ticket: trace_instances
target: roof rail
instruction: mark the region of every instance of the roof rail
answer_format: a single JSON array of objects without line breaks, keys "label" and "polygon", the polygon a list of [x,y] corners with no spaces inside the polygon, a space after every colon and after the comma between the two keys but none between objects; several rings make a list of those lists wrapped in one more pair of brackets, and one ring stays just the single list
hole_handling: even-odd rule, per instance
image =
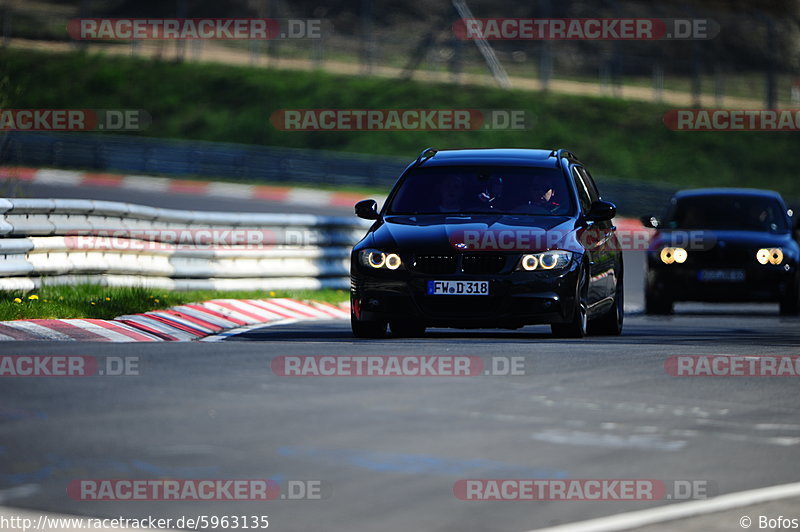
[{"label": "roof rail", "polygon": [[571,152],[565,149],[560,149],[556,150],[552,150],[550,154],[551,157],[557,157],[558,159],[565,158],[575,162],[579,162],[576,156]]},{"label": "roof rail", "polygon": [[413,166],[418,166],[427,160],[433,157],[438,151],[438,150],[432,147],[428,147],[420,153],[415,162]]}]

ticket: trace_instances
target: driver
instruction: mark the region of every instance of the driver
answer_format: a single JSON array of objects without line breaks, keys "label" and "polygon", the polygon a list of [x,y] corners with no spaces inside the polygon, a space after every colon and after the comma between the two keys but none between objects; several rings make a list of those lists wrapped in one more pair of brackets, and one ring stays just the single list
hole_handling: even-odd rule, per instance
[{"label": "driver", "polygon": [[533,180],[529,188],[529,193],[528,200],[520,206],[528,211],[545,212],[549,214],[553,213],[559,209],[560,205],[558,201],[555,182],[551,177],[544,177]]},{"label": "driver", "polygon": [[502,177],[496,176],[492,176],[486,180],[483,190],[478,195],[478,200],[485,206],[492,210],[499,209],[503,194],[503,181]]}]

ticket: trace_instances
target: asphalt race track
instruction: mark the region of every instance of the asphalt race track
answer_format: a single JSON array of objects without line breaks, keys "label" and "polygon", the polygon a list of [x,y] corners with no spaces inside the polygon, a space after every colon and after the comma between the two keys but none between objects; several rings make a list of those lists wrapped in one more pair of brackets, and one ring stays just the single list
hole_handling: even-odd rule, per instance
[{"label": "asphalt race track", "polygon": [[[459,479],[504,478],[645,479],[705,481],[711,495],[796,481],[800,473],[797,381],[789,377],[670,377],[664,366],[670,355],[799,355],[800,319],[778,317],[776,305],[722,306],[678,305],[676,316],[660,318],[629,314],[622,337],[553,340],[547,327],[530,327],[513,332],[434,330],[421,339],[354,340],[345,321],[288,324],[255,329],[219,342],[136,344],[0,343],[0,354],[138,357],[139,376],[68,378],[5,378],[0,386],[0,505],[94,516],[269,515],[270,529],[285,531],[520,531],[667,504],[675,501],[598,501],[502,502],[457,500],[452,490]],[[107,478],[261,478],[323,481],[326,497],[320,500],[252,502],[91,502],[69,499],[65,489],[71,480]],[[270,362],[281,355],[412,355],[522,356],[525,375],[457,377],[281,377],[272,372]],[[174,208],[284,211],[347,214],[342,210],[170,195],[131,194],[101,189],[22,186],[29,197],[75,197],[129,201]],[[627,300],[633,308],[641,305],[642,253],[626,256]],[[741,529],[733,519],[720,529]]]}]

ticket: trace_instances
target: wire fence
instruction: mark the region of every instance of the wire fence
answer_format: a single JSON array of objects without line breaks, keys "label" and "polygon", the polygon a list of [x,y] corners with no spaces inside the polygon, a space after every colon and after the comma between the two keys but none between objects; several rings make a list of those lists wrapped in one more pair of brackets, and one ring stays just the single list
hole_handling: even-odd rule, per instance
[{"label": "wire fence", "polygon": [[[694,106],[787,108],[800,105],[800,19],[757,10],[704,10],[638,2],[605,1],[591,7],[582,2],[539,0],[528,5],[480,0],[469,2],[473,17],[585,18],[590,17],[710,18],[721,29],[715,38],[704,40],[608,41],[600,40],[575,41],[507,40],[487,41],[513,87],[639,99]],[[290,68],[324,69],[336,72],[438,80],[459,83],[495,83],[485,56],[473,41],[460,39],[452,28],[462,15],[448,2],[390,2],[385,0],[333,3],[328,8],[304,1],[243,1],[226,3],[224,16],[270,17],[280,20],[314,20],[318,25],[317,38],[291,38],[263,41],[140,41],[91,43],[71,41],[66,26],[72,18],[133,16],[190,17],[208,16],[211,2],[179,0],[174,3],[99,0],[27,1],[4,0],[0,28],[4,45],[45,48],[97,50],[182,61],[210,61]]]}]

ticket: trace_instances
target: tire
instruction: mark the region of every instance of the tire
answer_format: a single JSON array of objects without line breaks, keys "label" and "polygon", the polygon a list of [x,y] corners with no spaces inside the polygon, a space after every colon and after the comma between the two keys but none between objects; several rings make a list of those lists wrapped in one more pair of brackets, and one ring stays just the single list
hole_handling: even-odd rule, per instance
[{"label": "tire", "polygon": [[386,334],[387,323],[382,321],[366,321],[358,320],[351,312],[351,330],[354,337],[359,338],[370,338],[372,339],[383,338]]},{"label": "tire", "polygon": [[555,323],[551,324],[551,329],[554,336],[560,338],[582,338],[586,336],[587,327],[588,299],[588,272],[582,269],[576,289],[576,303],[571,320],[566,323]]},{"label": "tire", "polygon": [[648,315],[668,315],[673,313],[673,306],[674,304],[672,300],[657,293],[649,287],[645,287],[645,313]]},{"label": "tire", "polygon": [[624,287],[623,280],[620,279],[617,286],[613,304],[611,309],[602,316],[589,322],[588,327],[588,333],[591,335],[600,335],[613,336],[620,335],[622,331],[624,318]]},{"label": "tire", "polygon": [[420,337],[424,335],[426,327],[422,323],[411,321],[392,321],[390,324],[390,328],[392,335],[396,337],[409,338]]},{"label": "tire", "polygon": [[793,283],[791,287],[780,301],[779,314],[785,316],[797,316],[800,312],[800,290],[797,283]]}]

